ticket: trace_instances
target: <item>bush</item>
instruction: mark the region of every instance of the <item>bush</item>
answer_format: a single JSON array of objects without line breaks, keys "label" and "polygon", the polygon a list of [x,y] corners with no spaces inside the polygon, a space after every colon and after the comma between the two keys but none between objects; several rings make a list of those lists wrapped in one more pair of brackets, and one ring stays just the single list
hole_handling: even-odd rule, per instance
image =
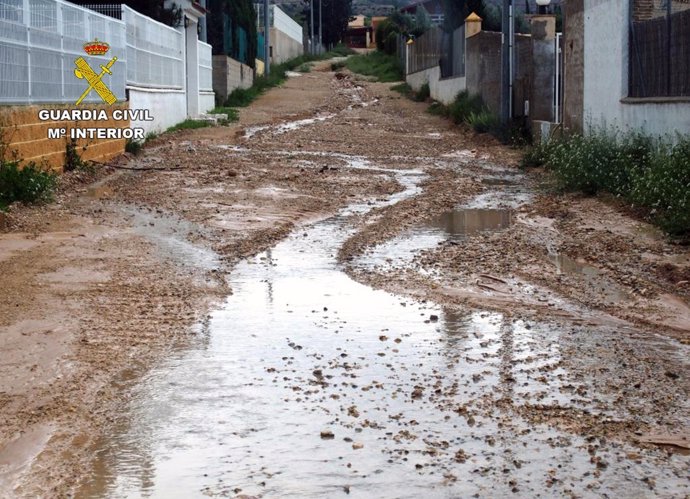
[{"label": "bush", "polygon": [[574,135],[534,147],[527,152],[522,162],[523,167],[543,165],[553,173],[557,189],[565,191],[578,191],[591,195],[604,191],[619,197],[633,205],[647,209],[653,221],[672,234],[685,234],[690,232],[690,138],[682,139],[675,145],[636,133],[621,134],[604,130],[594,130],[588,136]]},{"label": "bush", "polygon": [[138,155],[141,151],[143,147],[143,143],[140,141],[135,140],[131,139],[127,139],[125,146],[125,150],[126,152],[134,155]]},{"label": "bush", "polygon": [[632,202],[650,208],[657,223],[665,230],[672,234],[687,234],[690,230],[690,137],[681,140],[675,147],[661,147],[659,151],[650,157],[648,168],[636,168],[630,182],[631,188],[629,198]]},{"label": "bush", "polygon": [[430,98],[430,87],[428,83],[425,83],[420,89],[419,91],[415,92],[412,99],[418,102],[424,102],[428,99]]},{"label": "bush", "polygon": [[486,110],[476,113],[472,111],[466,119],[467,124],[473,128],[478,133],[496,132],[501,129],[499,119],[492,113]]},{"label": "bush", "polygon": [[448,114],[456,124],[466,123],[471,114],[480,114],[486,110],[484,103],[479,95],[470,95],[468,91],[464,90],[457,95],[455,100],[448,107]]},{"label": "bush", "polygon": [[3,161],[0,162],[0,205],[7,206],[14,202],[32,203],[46,201],[50,200],[57,183],[57,176],[53,173],[42,169],[33,163],[30,163],[20,168],[18,161]]}]

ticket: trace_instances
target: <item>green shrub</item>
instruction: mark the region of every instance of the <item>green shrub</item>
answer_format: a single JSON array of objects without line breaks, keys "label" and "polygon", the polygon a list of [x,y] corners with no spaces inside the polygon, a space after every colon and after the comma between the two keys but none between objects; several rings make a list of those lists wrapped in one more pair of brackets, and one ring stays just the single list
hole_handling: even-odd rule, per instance
[{"label": "green shrub", "polygon": [[466,119],[467,124],[473,128],[478,133],[483,133],[492,132],[500,130],[500,122],[497,116],[487,110],[479,112],[470,112],[469,116]]},{"label": "green shrub", "polygon": [[453,102],[448,108],[448,114],[456,124],[465,123],[471,114],[480,114],[486,109],[481,97],[478,95],[470,95],[468,91],[464,90],[458,94]]},{"label": "green shrub", "polygon": [[57,183],[57,176],[53,173],[42,169],[33,163],[30,163],[20,168],[18,161],[0,161],[0,204],[7,206],[14,202],[32,203],[46,201],[50,200]]},{"label": "green shrub", "polygon": [[407,96],[411,94],[412,90],[408,83],[401,83],[397,84],[390,87],[391,90],[402,94],[403,95]]},{"label": "green shrub", "polygon": [[649,207],[657,223],[665,230],[672,234],[682,234],[690,232],[690,137],[681,140],[675,147],[663,146],[651,157],[647,168],[636,168],[631,182],[631,189],[628,197],[633,202],[639,205]]},{"label": "green shrub", "polygon": [[143,147],[143,143],[140,141],[135,140],[131,139],[127,139],[125,146],[125,150],[126,152],[131,154],[138,155],[141,151]]},{"label": "green shrub", "polygon": [[430,87],[428,83],[425,83],[425,84],[421,86],[419,91],[415,92],[412,99],[418,102],[424,102],[428,99],[430,98]]},{"label": "green shrub", "polygon": [[522,160],[523,167],[543,165],[552,172],[558,189],[565,191],[579,191],[589,195],[604,191],[619,197],[636,206],[647,209],[653,221],[672,234],[685,234],[690,232],[690,138],[681,139],[675,146],[666,141],[656,140],[638,133],[622,133],[603,130],[594,130],[588,135],[573,135],[531,148]]},{"label": "green shrub", "polygon": [[448,107],[439,102],[436,101],[431,103],[431,105],[427,108],[427,112],[433,115],[447,117],[449,116],[449,111]]},{"label": "green shrub", "polygon": [[345,62],[341,61],[336,61],[338,62],[333,62],[330,67],[331,71],[337,71],[342,69],[346,66]]}]

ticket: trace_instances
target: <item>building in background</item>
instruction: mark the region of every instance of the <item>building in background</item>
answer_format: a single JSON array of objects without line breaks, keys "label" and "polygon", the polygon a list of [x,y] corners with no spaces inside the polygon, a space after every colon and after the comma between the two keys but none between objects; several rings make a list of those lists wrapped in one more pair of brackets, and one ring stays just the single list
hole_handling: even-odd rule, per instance
[{"label": "building in background", "polygon": [[[302,27],[280,8],[276,5],[269,5],[269,12],[270,29],[269,36],[269,55],[271,64],[278,64],[302,55],[305,51],[303,33]],[[258,40],[257,59],[264,60],[264,39],[263,4],[255,4],[255,8],[257,13],[257,26]]]}]

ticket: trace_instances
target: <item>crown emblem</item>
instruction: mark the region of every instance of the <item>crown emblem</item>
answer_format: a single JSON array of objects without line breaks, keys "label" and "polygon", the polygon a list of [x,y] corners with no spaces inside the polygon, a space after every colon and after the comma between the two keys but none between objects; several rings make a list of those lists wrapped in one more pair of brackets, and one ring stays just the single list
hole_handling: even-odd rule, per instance
[{"label": "crown emblem", "polygon": [[109,51],[110,47],[108,43],[100,41],[96,38],[92,41],[88,42],[83,45],[84,50],[88,55],[93,56],[100,56],[104,55]]}]

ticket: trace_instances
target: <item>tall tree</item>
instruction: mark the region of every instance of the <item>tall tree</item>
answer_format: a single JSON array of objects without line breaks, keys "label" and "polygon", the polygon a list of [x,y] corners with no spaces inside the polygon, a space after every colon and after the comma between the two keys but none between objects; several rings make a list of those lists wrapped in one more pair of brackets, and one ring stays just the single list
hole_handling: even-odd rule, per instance
[{"label": "tall tree", "polygon": [[482,18],[484,19],[486,14],[486,8],[483,0],[443,0],[445,18],[444,25],[444,29],[449,32],[455,30],[463,24],[467,16],[473,12],[474,12]]},{"label": "tall tree", "polygon": [[[352,14],[352,0],[321,0],[323,27],[323,41],[324,45],[329,46],[339,43],[343,38]],[[303,0],[305,7],[303,14],[306,20],[308,32],[311,33],[311,17],[310,10],[311,0]],[[319,0],[313,0],[314,4],[314,30],[315,36],[318,36],[319,30]]]}]

